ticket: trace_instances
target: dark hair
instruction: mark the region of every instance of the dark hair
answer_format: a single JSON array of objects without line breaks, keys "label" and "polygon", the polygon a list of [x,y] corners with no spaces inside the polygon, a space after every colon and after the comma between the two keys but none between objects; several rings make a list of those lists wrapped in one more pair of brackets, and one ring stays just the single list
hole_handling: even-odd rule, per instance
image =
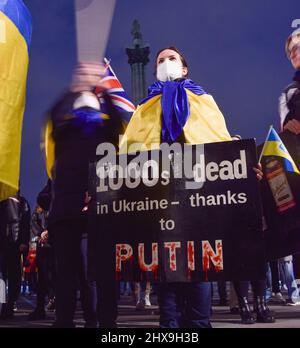
[{"label": "dark hair", "polygon": [[[186,60],[184,56],[177,47],[173,46],[169,46],[171,47],[166,47],[159,50],[156,55],[155,62],[155,73],[154,73],[156,76],[157,64],[157,59],[160,53],[164,51],[165,50],[170,50],[174,51],[179,54],[181,61],[183,65],[183,67],[188,68],[188,65]],[[188,72],[186,76],[187,78],[188,74]]]}]

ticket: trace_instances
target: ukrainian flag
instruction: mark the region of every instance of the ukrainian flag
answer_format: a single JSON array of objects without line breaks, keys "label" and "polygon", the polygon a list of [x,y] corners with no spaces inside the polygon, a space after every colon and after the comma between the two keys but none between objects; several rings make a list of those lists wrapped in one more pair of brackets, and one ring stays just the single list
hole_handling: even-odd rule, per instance
[{"label": "ukrainian flag", "polygon": [[297,167],[285,146],[277,133],[273,127],[271,127],[263,148],[261,155],[261,157],[264,156],[277,156],[283,158],[283,160],[284,166],[286,171],[293,172],[295,173],[300,174],[300,173]]},{"label": "ukrainian flag", "polygon": [[32,30],[32,21],[30,13],[22,0],[0,0],[0,201],[6,199],[17,192],[19,184],[21,139],[23,115],[25,107],[26,83],[29,59],[29,54],[28,54]]}]

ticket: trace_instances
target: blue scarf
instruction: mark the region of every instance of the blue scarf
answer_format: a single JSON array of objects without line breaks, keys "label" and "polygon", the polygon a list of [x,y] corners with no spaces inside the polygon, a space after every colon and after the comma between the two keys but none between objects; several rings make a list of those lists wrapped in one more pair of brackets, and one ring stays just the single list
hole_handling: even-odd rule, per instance
[{"label": "blue scarf", "polygon": [[82,107],[84,108],[77,109],[72,111],[72,113],[75,117],[72,119],[72,123],[74,127],[81,129],[82,132],[86,135],[91,135],[95,130],[97,126],[100,126],[104,124],[104,121],[102,117],[101,118],[102,113],[101,112],[87,107]]},{"label": "blue scarf", "polygon": [[170,143],[175,141],[180,136],[190,114],[189,104],[186,89],[187,89],[197,95],[207,94],[202,87],[195,85],[193,81],[189,79],[185,79],[180,81],[168,81],[164,82],[158,81],[149,87],[148,92],[148,96],[139,104],[143,104],[155,96],[162,94],[161,102],[163,119],[162,120],[162,141]]}]

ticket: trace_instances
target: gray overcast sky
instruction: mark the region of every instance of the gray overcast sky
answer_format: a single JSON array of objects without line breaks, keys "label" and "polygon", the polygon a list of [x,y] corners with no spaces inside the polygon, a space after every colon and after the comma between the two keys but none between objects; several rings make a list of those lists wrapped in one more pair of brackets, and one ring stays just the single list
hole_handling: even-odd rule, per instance
[{"label": "gray overcast sky", "polygon": [[[278,126],[279,120],[277,108],[278,98],[282,90],[292,79],[293,71],[284,53],[284,42],[292,30],[291,24],[294,19],[300,18],[300,0],[188,0],[184,1],[164,0],[117,0],[106,56],[111,58],[113,67],[128,94],[130,95],[130,68],[124,48],[132,43],[131,31],[133,19],[139,19],[144,41],[149,44],[151,49],[150,62],[147,66],[147,84],[153,83],[153,58],[157,50],[165,46],[176,45],[185,55],[189,65],[190,77],[213,95],[225,116],[231,134],[239,134],[244,138],[257,138],[258,144],[264,140],[270,124]],[[40,135],[43,117],[45,112],[68,85],[76,59],[76,44],[73,0],[24,0],[33,17],[33,35],[30,53],[30,65],[28,78],[27,101],[23,130],[21,173],[21,182],[23,194],[29,199],[31,204],[35,203],[35,197],[46,181],[43,159],[40,149]]]}]

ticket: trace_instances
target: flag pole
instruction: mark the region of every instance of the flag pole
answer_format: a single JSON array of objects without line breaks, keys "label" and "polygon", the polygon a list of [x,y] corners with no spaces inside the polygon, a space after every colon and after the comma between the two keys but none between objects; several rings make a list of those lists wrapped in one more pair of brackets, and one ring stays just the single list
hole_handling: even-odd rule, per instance
[{"label": "flag pole", "polygon": [[108,67],[109,67],[114,76],[117,77],[115,73],[110,64],[111,63],[111,59],[107,59],[105,56],[104,61],[107,66]]},{"label": "flag pole", "polygon": [[268,139],[273,127],[273,125],[270,126],[270,127],[265,141],[261,152],[260,154],[258,163],[261,163],[261,161],[266,145],[267,139]]},{"label": "flag pole", "polygon": [[105,64],[109,66],[110,65],[111,59],[107,59],[105,56],[104,59]]}]

